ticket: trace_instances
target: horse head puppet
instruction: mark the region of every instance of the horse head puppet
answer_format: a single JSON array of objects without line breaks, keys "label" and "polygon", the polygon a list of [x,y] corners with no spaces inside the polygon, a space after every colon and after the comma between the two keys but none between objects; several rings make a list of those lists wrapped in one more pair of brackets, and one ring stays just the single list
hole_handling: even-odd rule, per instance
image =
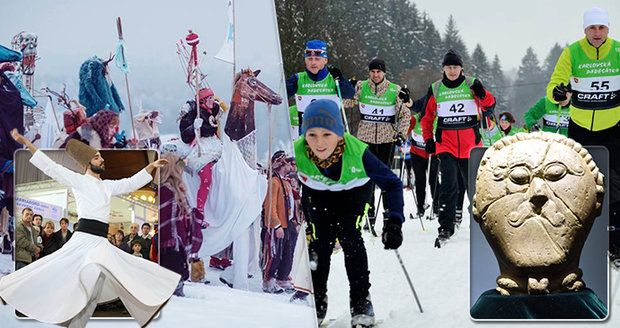
[{"label": "horse head puppet", "polygon": [[250,69],[245,69],[235,75],[232,99],[231,101],[230,112],[226,121],[225,132],[233,141],[238,141],[247,136],[255,131],[254,102],[257,101],[269,104],[278,105],[282,103],[282,97],[280,96],[263,83],[256,78],[261,70],[253,71]]}]

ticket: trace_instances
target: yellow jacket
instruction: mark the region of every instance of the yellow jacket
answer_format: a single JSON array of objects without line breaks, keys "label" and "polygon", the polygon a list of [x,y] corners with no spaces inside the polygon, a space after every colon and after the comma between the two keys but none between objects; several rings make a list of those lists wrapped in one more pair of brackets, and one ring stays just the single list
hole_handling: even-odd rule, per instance
[{"label": "yellow jacket", "polygon": [[[620,120],[620,106],[602,111],[597,111],[595,116],[592,110],[588,110],[577,108],[572,105],[570,107],[570,116],[573,121],[580,126],[589,130],[598,131],[606,129],[615,126]],[[553,103],[558,104],[553,98],[553,91],[554,87],[562,83],[568,85],[573,74],[572,70],[574,63],[571,62],[571,53],[569,49],[572,45],[565,48],[558,60],[546,89],[547,98]],[[607,58],[611,51],[620,52],[620,48],[613,46],[619,44],[609,37],[598,49],[591,45],[585,37],[576,42],[582,50],[588,58],[594,61]]]}]

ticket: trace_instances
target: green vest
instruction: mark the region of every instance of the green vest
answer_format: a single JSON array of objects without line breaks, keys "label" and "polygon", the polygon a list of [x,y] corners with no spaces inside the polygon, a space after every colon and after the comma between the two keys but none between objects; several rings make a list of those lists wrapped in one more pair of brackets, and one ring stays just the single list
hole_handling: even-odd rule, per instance
[{"label": "green vest", "polygon": [[411,132],[412,145],[417,148],[425,150],[425,142],[422,131],[420,117],[420,113],[413,113],[413,117],[414,116],[416,121],[416,125],[414,127]]},{"label": "green vest", "polygon": [[555,133],[559,133],[565,136],[569,135],[568,134],[568,126],[570,117],[569,106],[562,107],[558,104],[553,104],[549,99],[545,98],[545,114],[542,118],[543,122],[542,131]]},{"label": "green vest", "polygon": [[433,83],[433,93],[436,99],[437,107],[438,127],[445,129],[462,129],[478,126],[478,106],[469,87],[473,84],[474,77],[466,77],[464,81],[457,88],[447,88],[440,80]]},{"label": "green vest", "polygon": [[570,118],[580,126],[589,130],[596,131],[607,129],[616,125],[620,119],[620,43],[611,39],[607,40],[611,43],[611,49],[605,58],[601,58],[597,60],[588,58],[578,41],[568,46],[571,59],[571,72],[570,83],[573,91],[570,108]]},{"label": "green vest", "polygon": [[365,171],[362,159],[363,154],[368,145],[348,133],[344,133],[345,149],[342,159],[342,169],[339,181],[335,181],[323,175],[315,164],[311,161],[306,152],[305,146],[306,142],[304,136],[299,137],[294,143],[295,156],[299,179],[305,185],[313,189],[318,190],[340,191],[352,189],[363,185],[370,180]]},{"label": "green vest", "polygon": [[373,123],[396,123],[396,113],[397,89],[397,85],[390,82],[387,89],[381,97],[373,93],[369,85],[368,80],[361,82],[359,100],[359,108],[361,115],[361,120]]},{"label": "green vest", "polygon": [[483,146],[488,147],[489,147],[499,140],[504,136],[500,129],[499,129],[497,125],[495,125],[492,130],[486,130],[482,131]]},{"label": "green vest", "polygon": [[289,107],[289,114],[290,118],[291,126],[298,127],[299,127],[299,117],[297,113],[297,106],[295,105]]},{"label": "green vest", "polygon": [[329,99],[339,104],[340,102],[336,87],[336,82],[330,73],[325,78],[319,81],[313,81],[308,75],[306,71],[297,73],[298,80],[297,83],[297,93],[295,94],[295,98],[297,109],[300,113],[303,113],[308,105],[313,101],[321,99]]}]

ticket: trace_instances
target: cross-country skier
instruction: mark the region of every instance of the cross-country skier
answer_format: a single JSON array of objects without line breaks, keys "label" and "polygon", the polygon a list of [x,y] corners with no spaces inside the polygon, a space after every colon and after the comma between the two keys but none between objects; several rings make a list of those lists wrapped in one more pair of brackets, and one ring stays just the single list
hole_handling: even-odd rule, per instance
[{"label": "cross-country skier", "polygon": [[350,309],[353,327],[368,327],[374,325],[374,312],[369,293],[370,286],[367,254],[360,231],[366,199],[359,196],[367,193],[371,180],[386,192],[386,210],[383,228],[382,240],[386,249],[396,249],[402,244],[403,202],[402,182],[391,170],[369,151],[367,145],[345,131],[338,104],[326,99],[313,102],[305,109],[302,126],[302,136],[295,141],[294,145],[298,174],[303,185],[302,193],[304,210],[314,238],[310,245],[311,257],[316,263],[316,268],[312,272],[316,311],[319,322],[324,319],[327,309],[327,282],[330,269],[330,262],[335,240],[338,239],[345,255],[345,265],[350,287]]}]

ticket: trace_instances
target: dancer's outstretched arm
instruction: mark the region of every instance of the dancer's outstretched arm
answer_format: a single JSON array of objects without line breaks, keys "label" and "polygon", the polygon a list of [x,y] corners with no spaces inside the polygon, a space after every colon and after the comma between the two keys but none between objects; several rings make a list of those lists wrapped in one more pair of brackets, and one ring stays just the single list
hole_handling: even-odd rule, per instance
[{"label": "dancer's outstretched arm", "polygon": [[11,132],[11,136],[19,143],[27,147],[33,155],[37,150],[39,149],[33,144],[25,137],[21,134],[19,133],[17,129],[13,129]]}]

